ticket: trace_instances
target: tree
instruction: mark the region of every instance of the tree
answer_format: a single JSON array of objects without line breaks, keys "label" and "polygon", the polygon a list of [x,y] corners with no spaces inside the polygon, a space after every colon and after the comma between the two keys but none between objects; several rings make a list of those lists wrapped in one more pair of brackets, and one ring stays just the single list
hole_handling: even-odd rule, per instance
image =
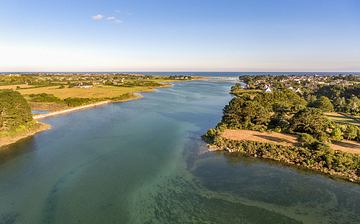
[{"label": "tree", "polygon": [[348,126],[345,132],[344,133],[344,137],[348,139],[348,140],[350,139],[354,139],[356,138],[358,134],[357,131],[358,133],[358,128],[352,125],[348,125]]},{"label": "tree", "polygon": [[254,99],[254,101],[259,103],[260,104],[266,109],[269,111],[272,111],[274,102],[275,103],[284,102],[288,104],[290,107],[296,105],[301,105],[306,106],[307,102],[301,97],[295,93],[289,90],[284,90],[284,91],[272,93],[266,93],[257,95]]},{"label": "tree", "polygon": [[26,124],[33,121],[31,110],[27,102],[22,95],[18,92],[10,89],[0,90],[0,131],[7,131],[14,127]]},{"label": "tree", "polygon": [[301,110],[294,115],[290,121],[291,125],[291,129],[296,132],[307,133],[311,134],[318,133],[325,131],[328,126],[329,126],[331,122],[326,118],[321,110],[316,108],[310,108],[308,107],[302,110]]},{"label": "tree", "polygon": [[331,138],[337,141],[341,141],[343,138],[341,134],[341,132],[340,128],[335,128],[331,133]]},{"label": "tree", "polygon": [[278,102],[273,104],[273,111],[275,112],[274,117],[274,118],[281,119],[287,119],[291,110],[291,107],[287,104],[289,103],[283,102]]},{"label": "tree", "polygon": [[344,92],[344,87],[340,85],[321,85],[316,92],[317,96],[325,96],[331,99],[335,99],[337,97],[341,96]]},{"label": "tree", "polygon": [[318,98],[314,95],[307,95],[305,98],[309,105],[313,105],[311,104],[314,103],[317,99]]},{"label": "tree", "polygon": [[360,101],[356,96],[351,97],[349,100],[348,98],[348,102],[346,106],[347,110],[347,111],[352,112],[357,112],[359,111]]},{"label": "tree", "polygon": [[334,104],[335,110],[340,112],[344,112],[346,108],[346,101],[344,97],[336,97],[334,101],[333,100]]},{"label": "tree", "polygon": [[330,101],[329,98],[325,97],[326,96],[321,96],[320,98],[313,103],[314,107],[321,109],[324,112],[330,112],[334,110],[334,107]]},{"label": "tree", "polygon": [[229,128],[247,129],[251,129],[254,125],[267,125],[270,120],[270,113],[263,107],[259,104],[255,102],[249,101],[241,97],[234,97],[229,103],[223,110],[223,114],[222,121],[227,124]]},{"label": "tree", "polygon": [[294,114],[301,110],[305,109],[306,107],[306,106],[299,104],[292,106],[290,110],[290,113]]}]

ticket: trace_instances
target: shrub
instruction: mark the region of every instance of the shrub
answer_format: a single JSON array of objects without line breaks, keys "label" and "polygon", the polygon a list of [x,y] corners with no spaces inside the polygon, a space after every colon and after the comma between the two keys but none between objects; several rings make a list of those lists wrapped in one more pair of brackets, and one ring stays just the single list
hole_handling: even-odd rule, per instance
[{"label": "shrub", "polygon": [[352,125],[348,125],[348,126],[345,132],[344,133],[344,137],[348,139],[348,140],[351,139],[355,139],[357,136],[358,128]]},{"label": "shrub", "polygon": [[340,128],[335,128],[331,133],[331,138],[337,141],[341,141],[343,138],[342,134],[341,136],[341,132]]},{"label": "shrub", "polygon": [[319,140],[321,142],[329,142],[328,136],[329,137],[327,133],[326,132],[322,132],[317,135],[317,140]]},{"label": "shrub", "polygon": [[206,136],[211,137],[213,137],[215,134],[214,130],[212,129],[208,129]]},{"label": "shrub", "polygon": [[298,139],[301,142],[303,142],[309,145],[314,144],[312,143],[316,142],[316,138],[315,140],[310,134],[305,133],[301,133]]}]

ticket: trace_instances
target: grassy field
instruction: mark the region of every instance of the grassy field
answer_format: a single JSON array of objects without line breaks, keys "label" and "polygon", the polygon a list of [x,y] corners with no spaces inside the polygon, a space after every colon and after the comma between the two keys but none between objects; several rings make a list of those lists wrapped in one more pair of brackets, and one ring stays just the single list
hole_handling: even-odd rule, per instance
[{"label": "grassy field", "polygon": [[154,89],[150,87],[141,87],[137,86],[131,87],[124,87],[110,86],[98,85],[91,88],[67,88],[59,89],[59,86],[54,86],[37,88],[27,89],[23,89],[17,90],[22,94],[37,94],[41,93],[54,94],[54,96],[61,98],[59,99],[64,99],[70,97],[87,98],[91,98],[116,97],[128,93],[154,91]]},{"label": "grassy field", "polygon": [[[270,133],[264,133],[255,131],[243,130],[227,130],[223,133],[223,137],[228,139],[235,140],[248,140],[262,142],[267,142],[280,145],[289,146],[296,146],[298,147],[302,145],[298,140],[298,135],[279,133],[274,132]],[[344,140],[340,142],[335,141],[330,145],[334,150],[338,150],[346,152],[360,155],[360,143],[353,141]]]},{"label": "grassy field", "polygon": [[355,125],[359,126],[360,124],[360,122],[356,120],[341,114],[337,113],[325,113],[328,118],[333,121],[337,124],[344,125]]},{"label": "grassy field", "polygon": [[28,88],[29,87],[28,84],[22,84],[18,85],[13,85],[0,86],[0,89],[11,89],[16,90],[16,87],[18,86],[22,88]]}]

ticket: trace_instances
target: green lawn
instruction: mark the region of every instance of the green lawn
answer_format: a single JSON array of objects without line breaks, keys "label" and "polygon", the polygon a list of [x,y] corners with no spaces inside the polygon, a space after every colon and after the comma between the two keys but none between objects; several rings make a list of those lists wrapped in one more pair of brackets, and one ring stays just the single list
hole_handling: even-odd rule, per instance
[{"label": "green lawn", "polygon": [[325,113],[329,119],[333,121],[337,124],[344,125],[355,125],[359,126],[360,124],[360,122],[347,116],[337,113]]}]

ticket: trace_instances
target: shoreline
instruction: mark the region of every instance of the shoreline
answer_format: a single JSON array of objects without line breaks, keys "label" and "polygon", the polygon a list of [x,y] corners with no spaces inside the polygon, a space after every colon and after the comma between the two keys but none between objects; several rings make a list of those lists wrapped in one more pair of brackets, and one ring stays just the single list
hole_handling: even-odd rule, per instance
[{"label": "shoreline", "polygon": [[[322,174],[340,178],[347,181],[359,184],[360,182],[360,176],[356,170],[345,170],[340,171],[332,169],[328,167],[322,167],[318,165],[321,163],[308,164],[304,163],[303,158],[298,157],[292,159],[288,157],[284,157],[283,154],[271,153],[271,147],[275,146],[287,154],[288,154],[286,147],[290,147],[292,151],[302,151],[301,148],[303,147],[295,146],[284,146],[284,145],[268,141],[262,142],[262,141],[242,139],[243,140],[236,140],[221,136],[222,141],[221,146],[214,142],[210,142],[210,139],[203,135],[202,139],[207,145],[208,149],[202,153],[208,152],[221,151],[235,156],[239,153],[261,158],[280,162],[288,165],[293,166],[304,168],[322,173]],[[359,156],[356,154],[351,154],[354,156]]]},{"label": "shoreline", "polygon": [[51,129],[51,125],[45,123],[37,122],[37,123],[41,125],[40,127],[34,130],[25,131],[14,136],[10,137],[5,137],[0,140],[0,152],[5,150],[5,148],[4,147],[15,143],[21,140],[34,135],[42,131]]},{"label": "shoreline", "polygon": [[[53,116],[61,115],[62,114],[69,113],[74,111],[86,109],[90,108],[107,104],[111,103],[122,102],[138,99],[144,97],[139,94],[135,94],[135,97],[130,98],[128,99],[117,101],[108,100],[90,104],[85,105],[72,108],[63,110],[56,111],[45,114],[34,115],[32,119],[37,120]],[[135,93],[154,92],[155,92],[157,88],[166,88],[174,86],[172,85],[174,84],[169,84],[169,85],[157,87],[151,89],[143,90],[140,92],[135,92]]]},{"label": "shoreline", "polygon": [[[67,113],[69,113],[80,110],[86,109],[111,103],[122,102],[138,99],[142,98],[143,96],[139,94],[135,94],[134,97],[128,99],[117,101],[108,100],[86,105],[81,106],[63,110],[57,111],[52,112],[45,114],[34,115],[33,118],[37,123],[41,124],[41,128],[38,129],[34,131],[30,131],[26,133],[23,133],[13,137],[6,137],[3,139],[1,139],[1,142],[4,141],[4,143],[0,143],[0,151],[4,150],[3,146],[4,147],[17,142],[22,139],[35,135],[35,134],[45,130],[51,129],[51,126],[48,124],[40,122],[38,122],[38,120]],[[157,87],[139,92],[134,92],[137,93],[148,92],[152,92],[156,91],[156,88],[164,88],[171,87],[174,85],[170,84],[165,86]]]},{"label": "shoreline", "polygon": [[201,153],[197,155],[199,155],[207,153],[211,153],[218,152],[225,153],[231,156],[237,156],[240,154],[242,155],[259,159],[263,161],[271,161],[275,162],[279,165],[277,166],[286,167],[290,169],[295,169],[306,170],[312,172],[312,173],[317,175],[321,175],[327,178],[332,179],[336,181],[341,181],[345,183],[360,184],[360,180],[358,176],[356,174],[350,175],[345,174],[340,172],[337,172],[325,171],[321,169],[312,167],[310,166],[305,166],[294,163],[291,163],[284,161],[268,157],[260,157],[256,154],[244,151],[239,150],[235,150],[227,147],[220,147],[207,143],[206,144],[208,148],[208,149]]}]

